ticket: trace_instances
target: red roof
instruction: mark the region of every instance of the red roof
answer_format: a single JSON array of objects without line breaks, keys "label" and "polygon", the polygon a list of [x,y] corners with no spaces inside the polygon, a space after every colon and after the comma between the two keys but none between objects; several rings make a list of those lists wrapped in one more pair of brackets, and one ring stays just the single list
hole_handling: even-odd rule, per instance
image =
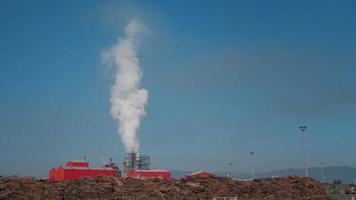
[{"label": "red roof", "polygon": [[132,170],[125,174],[125,176],[129,177],[145,179],[148,178],[155,178],[170,179],[171,177],[171,172],[167,170]]},{"label": "red roof", "polygon": [[215,176],[215,175],[209,172],[205,171],[199,171],[197,172],[196,172],[185,175],[186,179],[188,177],[195,177],[193,176],[202,177],[210,177]]},{"label": "red roof", "polygon": [[89,163],[87,161],[83,160],[77,161],[73,160],[69,160],[66,164],[67,167],[89,167]]}]

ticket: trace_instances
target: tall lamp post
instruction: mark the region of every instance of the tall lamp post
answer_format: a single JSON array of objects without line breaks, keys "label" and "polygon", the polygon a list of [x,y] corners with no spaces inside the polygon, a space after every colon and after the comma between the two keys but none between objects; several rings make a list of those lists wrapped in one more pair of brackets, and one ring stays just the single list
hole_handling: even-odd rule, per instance
[{"label": "tall lamp post", "polygon": [[254,180],[254,168],[253,155],[256,153],[254,152],[249,152],[249,153],[251,156],[251,179]]},{"label": "tall lamp post", "polygon": [[325,164],[322,160],[321,165],[321,171],[322,175],[321,173],[322,177],[322,183],[325,183],[326,179],[325,172]]},{"label": "tall lamp post", "polygon": [[305,177],[308,177],[308,170],[307,159],[307,155],[305,141],[305,132],[307,128],[307,126],[301,126],[298,128],[300,128],[303,138],[303,149],[304,163],[305,173]]},{"label": "tall lamp post", "polygon": [[229,163],[230,168],[229,169],[230,173],[229,171],[229,176],[232,180],[233,177],[232,172],[232,163]]}]

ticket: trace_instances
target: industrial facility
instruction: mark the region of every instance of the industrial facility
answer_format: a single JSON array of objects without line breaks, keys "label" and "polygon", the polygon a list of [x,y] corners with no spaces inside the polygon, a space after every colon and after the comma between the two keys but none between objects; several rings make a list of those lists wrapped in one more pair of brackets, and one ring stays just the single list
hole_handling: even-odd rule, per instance
[{"label": "industrial facility", "polygon": [[123,164],[123,167],[124,177],[129,177],[145,179],[146,178],[159,178],[170,179],[171,177],[171,172],[167,170],[151,170],[150,167],[150,157],[145,155],[141,155],[138,153],[130,153],[128,154],[127,154]]},{"label": "industrial facility", "polygon": [[97,176],[114,176],[119,174],[120,173],[119,168],[115,169],[116,164],[112,163],[109,168],[105,166],[101,168],[89,168],[89,164],[85,159],[77,161],[71,160],[67,162],[65,167],[52,168],[49,172],[49,180],[55,181],[74,180],[84,176],[94,177]]},{"label": "industrial facility", "polygon": [[141,155],[138,153],[130,153],[126,155],[123,164],[123,174],[119,167],[112,159],[102,167],[98,168],[90,168],[88,163],[85,159],[77,161],[73,160],[68,161],[64,167],[60,166],[56,169],[57,168],[52,168],[49,172],[49,180],[56,181],[75,180],[85,176],[93,177],[98,176],[119,176],[137,178],[143,179],[152,178],[171,179],[171,172],[167,170],[150,170],[150,157],[148,156]]},{"label": "industrial facility", "polygon": [[149,156],[141,155],[138,153],[131,153],[127,154],[123,164],[123,172],[126,173],[133,170],[149,170],[150,168],[150,158]]}]

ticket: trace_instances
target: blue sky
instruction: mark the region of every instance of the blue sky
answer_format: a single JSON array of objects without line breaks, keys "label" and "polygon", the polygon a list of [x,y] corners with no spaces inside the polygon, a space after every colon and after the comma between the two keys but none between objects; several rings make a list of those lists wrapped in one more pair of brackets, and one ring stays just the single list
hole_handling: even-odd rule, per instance
[{"label": "blue sky", "polygon": [[259,172],[290,167],[302,167],[302,138],[297,126],[308,125],[307,145],[310,166],[318,166],[322,160],[328,165],[345,165],[356,166],[353,156],[356,125],[356,1],[162,1],[6,1],[0,3],[0,174],[10,175],[15,174],[45,176],[50,168],[63,164],[70,159],[79,159],[85,154],[93,165],[100,165],[99,154],[121,163],[124,155],[123,145],[116,133],[117,125],[110,115],[110,88],[113,83],[113,70],[101,63],[102,52],[117,42],[127,22],[132,19],[138,19],[146,26],[146,33],[141,40],[138,54],[144,75],[142,85],[150,94],[147,116],[142,122],[140,135],[141,153],[150,155],[153,168],[188,170],[226,170],[229,162],[233,163],[234,172],[248,172],[250,165],[249,151],[255,151],[255,169]]}]

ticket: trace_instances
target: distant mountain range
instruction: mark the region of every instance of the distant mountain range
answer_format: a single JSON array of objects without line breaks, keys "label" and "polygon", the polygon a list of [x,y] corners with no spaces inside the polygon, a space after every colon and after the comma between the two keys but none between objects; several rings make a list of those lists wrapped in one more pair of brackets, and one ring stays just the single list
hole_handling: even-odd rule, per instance
[{"label": "distant mountain range", "polygon": [[[335,180],[340,180],[344,183],[351,183],[355,182],[356,178],[356,167],[340,166],[334,167],[325,167],[324,169],[327,182],[331,182]],[[254,178],[266,178],[276,176],[282,177],[285,176],[294,175],[303,176],[305,172],[304,169],[288,168],[290,169],[285,169],[273,171],[262,173],[256,173]],[[310,167],[309,170],[309,176],[315,179],[320,180],[322,179],[322,171],[321,167]],[[187,174],[193,171],[186,171],[172,170],[172,176],[176,178],[180,178]],[[245,173],[233,173],[233,177],[239,179],[247,179],[251,178],[251,174]],[[226,176],[226,172],[221,172],[217,171],[212,173],[216,175],[221,176]]]}]

